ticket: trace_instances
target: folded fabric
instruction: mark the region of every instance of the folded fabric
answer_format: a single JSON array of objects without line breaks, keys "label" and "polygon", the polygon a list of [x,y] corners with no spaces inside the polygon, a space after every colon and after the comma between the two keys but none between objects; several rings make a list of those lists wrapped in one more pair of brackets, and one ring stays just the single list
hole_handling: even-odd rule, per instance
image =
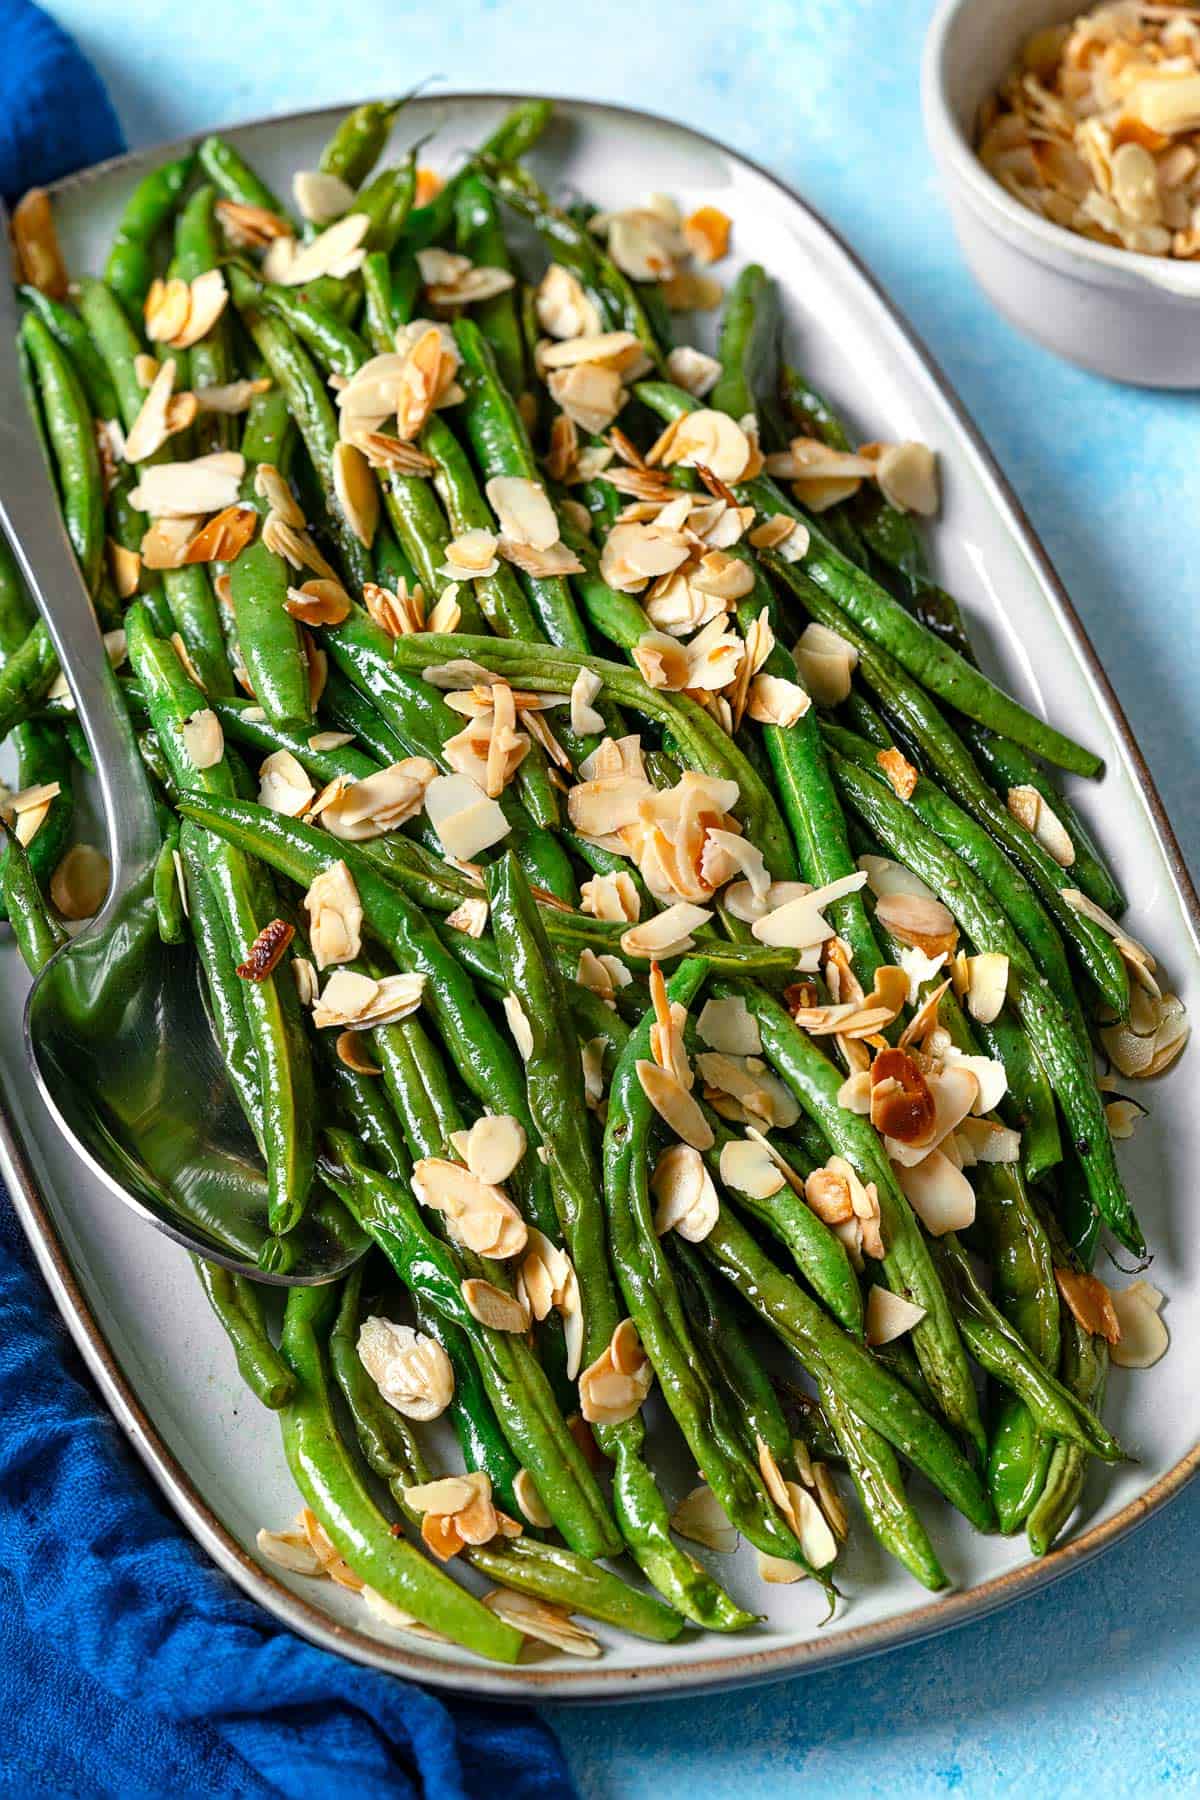
[{"label": "folded fabric", "polygon": [[[529,1709],[455,1702],[306,1645],[241,1595],[180,1528],[105,1411],[49,1300],[0,1186],[0,1793],[69,1795],[304,1796],[466,1796],[504,1794],[507,1800],[559,1800],[571,1787],[557,1742]],[[29,0],[0,0],[0,190],[8,197],[122,148],[119,128],[101,83],[69,38]]]},{"label": "folded fabric", "polygon": [[120,128],[102,81],[68,35],[48,15],[28,0],[0,0],[0,151],[0,193],[10,206],[28,187],[49,182],[66,173],[117,154],[125,147]]}]

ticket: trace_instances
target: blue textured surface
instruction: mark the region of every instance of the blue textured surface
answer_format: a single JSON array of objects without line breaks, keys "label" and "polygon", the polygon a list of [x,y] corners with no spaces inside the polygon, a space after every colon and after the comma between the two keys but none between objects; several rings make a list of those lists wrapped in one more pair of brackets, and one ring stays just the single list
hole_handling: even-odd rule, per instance
[{"label": "blue textured surface", "polygon": [[[730,142],[793,183],[854,243],[928,342],[997,453],[1044,539],[1114,680],[1194,868],[1200,864],[1200,796],[1196,779],[1200,641],[1195,625],[1198,471],[1193,399],[1121,390],[1057,363],[1004,326],[970,282],[954,245],[920,127],[917,70],[928,0],[765,0],[743,9],[712,0],[610,0],[552,9],[542,0],[453,0],[425,9],[372,0],[337,9],[311,0],[140,1],[135,15],[122,0],[50,0],[104,75],[131,144],[144,143],[209,124],[402,87],[433,72],[457,87],[539,88],[664,110]],[[750,1693],[641,1708],[560,1712],[554,1720],[587,1795],[789,1794],[805,1783],[829,1796],[1023,1793],[1104,1796],[1200,1786],[1200,1734],[1191,1692],[1200,1638],[1200,1490],[1192,1489],[1167,1514],[1084,1572],[982,1624],[866,1664]]]}]

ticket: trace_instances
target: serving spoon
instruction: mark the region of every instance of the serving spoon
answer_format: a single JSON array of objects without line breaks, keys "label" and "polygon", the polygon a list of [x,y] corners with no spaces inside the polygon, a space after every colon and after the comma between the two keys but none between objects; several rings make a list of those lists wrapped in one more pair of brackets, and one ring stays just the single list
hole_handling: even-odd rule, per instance
[{"label": "serving spoon", "polygon": [[[331,1280],[363,1255],[367,1242],[332,1194],[316,1193],[305,1220],[284,1241],[292,1259],[286,1271],[259,1265],[264,1245],[279,1259],[267,1226],[266,1180],[253,1135],[233,1093],[210,1020],[198,958],[159,938],[152,883],[162,839],[151,790],[128,715],[61,518],[51,477],[23,391],[17,348],[19,313],[15,285],[0,278],[0,521],[56,650],[92,753],[111,855],[111,883],[103,909],[42,969],[28,996],[24,1017],[26,1050],[41,1097],[75,1151],[106,1190],[143,1220],[201,1257],[280,1286],[313,1284]],[[8,218],[0,203],[0,232],[8,240]]]}]

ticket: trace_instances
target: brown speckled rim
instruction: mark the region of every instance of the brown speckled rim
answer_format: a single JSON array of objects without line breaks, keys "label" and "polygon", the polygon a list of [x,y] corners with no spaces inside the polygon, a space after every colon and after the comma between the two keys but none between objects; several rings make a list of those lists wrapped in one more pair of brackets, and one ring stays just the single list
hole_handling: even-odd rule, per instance
[{"label": "brown speckled rim", "polygon": [[[641,1669],[503,1667],[437,1661],[410,1644],[391,1646],[337,1622],[287,1589],[243,1549],[198,1491],[151,1421],[91,1312],[36,1180],[18,1130],[0,1095],[0,1160],[17,1212],[56,1304],[113,1414],[180,1518],[221,1569],[284,1624],[315,1644],[385,1671],[465,1694],[515,1702],[624,1701],[746,1686],[887,1651],[982,1617],[1081,1566],[1125,1536],[1175,1497],[1200,1467],[1200,1443],[1134,1501],[1041,1560],[887,1620],[790,1646],[680,1664],[665,1649],[660,1663]],[[1078,615],[1013,491],[923,343],[853,251],[816,211],[773,174],[711,137],[639,109],[567,99],[555,101],[567,116],[573,111],[673,127],[753,171],[817,225],[884,306],[950,409],[991,484],[998,509],[1028,553],[1095,685],[1108,723],[1129,761],[1193,937],[1200,941],[1200,901],[1144,758]],[[96,165],[55,185],[57,193],[87,184],[115,169],[135,170],[200,141],[199,135]],[[491,92],[432,95],[423,104],[471,102],[514,104],[527,96]],[[346,107],[330,107],[282,118],[334,120]],[[236,131],[272,123],[269,116],[226,129]]]}]

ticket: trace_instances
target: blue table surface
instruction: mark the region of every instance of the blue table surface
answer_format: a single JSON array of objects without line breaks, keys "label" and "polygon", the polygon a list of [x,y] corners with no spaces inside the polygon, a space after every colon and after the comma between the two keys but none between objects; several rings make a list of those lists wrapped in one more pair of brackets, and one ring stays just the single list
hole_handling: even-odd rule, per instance
[{"label": "blue table surface", "polygon": [[[191,7],[169,0],[48,0],[102,72],[133,146],[246,117],[397,90],[434,73],[456,87],[532,89],[626,103],[672,114],[731,143],[791,182],[850,239],[933,349],[1017,489],[1077,604],[1151,765],[1191,866],[1200,869],[1200,787],[1196,779],[1200,641],[1194,622],[1199,537],[1200,463],[1191,397],[1120,389],[1060,363],[1014,334],[971,283],[953,239],[921,128],[917,74],[929,0],[763,0],[741,9],[713,0],[609,0],[556,9],[539,0],[454,0],[429,9],[372,0],[332,8],[312,0],[209,0]],[[854,1666],[744,1693],[632,1708],[559,1710],[554,1718],[584,1794],[640,1797],[754,1792],[764,1800],[810,1785],[828,1795],[926,1795],[956,1788],[975,1794],[1139,1794],[1157,1785],[1200,1786],[1200,1727],[1192,1700],[1193,1654],[1200,1652],[1200,1488],[1196,1488],[1108,1555],[1036,1597],[970,1628]]]}]

